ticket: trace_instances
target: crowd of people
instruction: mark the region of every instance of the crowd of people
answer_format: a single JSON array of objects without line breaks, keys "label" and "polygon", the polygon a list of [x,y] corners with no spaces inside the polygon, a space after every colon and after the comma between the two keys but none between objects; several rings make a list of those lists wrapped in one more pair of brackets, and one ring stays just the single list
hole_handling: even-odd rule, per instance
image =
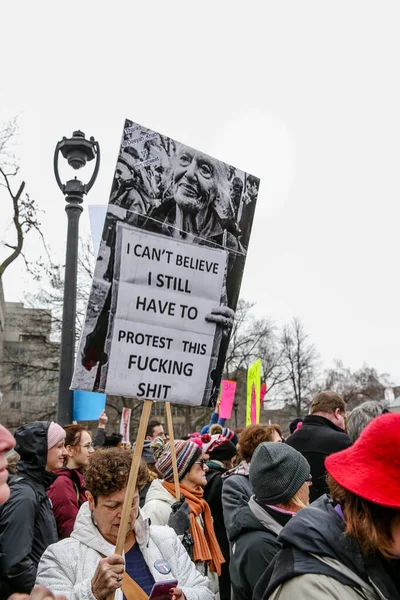
[{"label": "crowd of people", "polygon": [[[103,412],[93,439],[86,427],[76,423],[62,427],[54,422],[32,422],[19,427],[13,435],[0,425],[0,600],[106,600],[114,594],[116,600],[144,600],[151,597],[155,584],[165,582],[170,600],[400,600],[400,414],[391,414],[378,402],[368,401],[346,414],[346,405],[341,395],[327,390],[314,397],[307,416],[292,421],[287,439],[278,424],[255,424],[232,431],[218,415],[218,405],[208,425],[171,443],[161,421],[153,420],[148,424],[121,556],[115,550],[135,447],[124,443],[119,433],[107,433],[107,415]],[[173,447],[180,489],[174,478]]]}]

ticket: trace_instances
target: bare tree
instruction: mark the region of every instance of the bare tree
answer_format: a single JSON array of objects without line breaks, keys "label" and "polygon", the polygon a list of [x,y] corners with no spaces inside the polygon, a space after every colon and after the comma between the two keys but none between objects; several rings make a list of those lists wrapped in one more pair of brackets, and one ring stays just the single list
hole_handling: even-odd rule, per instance
[{"label": "bare tree", "polygon": [[381,400],[384,398],[385,388],[391,386],[388,374],[379,374],[376,369],[372,368],[365,364],[361,369],[354,371],[344,366],[342,360],[334,360],[334,368],[325,370],[324,375],[324,388],[338,392],[342,395],[347,405],[349,410],[361,403],[367,400]]},{"label": "bare tree", "polygon": [[[36,270],[36,277],[41,283],[41,288],[39,293],[27,295],[26,300],[28,306],[47,310],[52,320],[52,333],[53,339],[60,340],[61,336],[63,302],[64,286],[64,265],[56,264],[50,261],[39,265]],[[85,312],[92,282],[95,258],[94,257],[90,238],[80,238],[79,242],[78,265],[77,299],[76,322],[76,341],[78,342],[81,329],[84,323]]]},{"label": "bare tree", "polygon": [[37,215],[38,211],[36,201],[29,196],[25,191],[25,181],[18,182],[19,168],[10,149],[11,144],[17,130],[17,122],[15,118],[3,125],[0,131],[0,186],[4,189],[6,194],[11,202],[12,224],[14,231],[14,238],[13,243],[3,242],[3,246],[8,249],[9,252],[0,264],[0,280],[8,267],[20,256],[24,257],[27,267],[29,264],[23,253],[23,248],[25,237],[30,231],[35,230],[43,242],[44,241]]},{"label": "bare tree", "polygon": [[286,379],[285,387],[287,398],[287,403],[295,408],[297,416],[300,416],[311,400],[310,396],[316,379],[318,367],[317,362],[318,356],[314,345],[309,342],[309,337],[306,333],[303,325],[298,318],[294,318],[289,324],[284,327],[280,341],[282,356],[282,372]]}]

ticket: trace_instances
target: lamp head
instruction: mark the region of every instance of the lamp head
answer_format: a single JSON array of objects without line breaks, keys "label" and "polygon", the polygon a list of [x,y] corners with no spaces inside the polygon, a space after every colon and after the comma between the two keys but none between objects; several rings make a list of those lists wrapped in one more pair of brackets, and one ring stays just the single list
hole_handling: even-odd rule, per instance
[{"label": "lamp head", "polygon": [[68,161],[68,163],[73,169],[77,170],[85,166],[86,163],[94,159],[96,155],[94,145],[95,141],[92,136],[90,140],[86,140],[84,133],[78,130],[74,132],[71,138],[63,137],[62,141],[59,144],[59,149],[64,158]]}]

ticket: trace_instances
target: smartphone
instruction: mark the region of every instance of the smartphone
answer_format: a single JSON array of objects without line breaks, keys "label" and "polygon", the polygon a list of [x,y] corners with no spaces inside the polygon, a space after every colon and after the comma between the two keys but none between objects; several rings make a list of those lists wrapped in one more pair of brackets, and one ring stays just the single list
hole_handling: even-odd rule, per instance
[{"label": "smartphone", "polygon": [[150,595],[148,600],[170,600],[171,597],[169,593],[170,589],[177,587],[179,581],[175,580],[164,580],[166,581],[161,581],[154,584]]}]

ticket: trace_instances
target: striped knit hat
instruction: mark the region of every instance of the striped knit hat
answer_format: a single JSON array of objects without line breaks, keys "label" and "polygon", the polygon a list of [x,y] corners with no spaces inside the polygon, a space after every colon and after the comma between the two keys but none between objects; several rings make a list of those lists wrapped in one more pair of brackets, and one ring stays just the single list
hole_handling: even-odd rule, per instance
[{"label": "striped knit hat", "polygon": [[[174,443],[175,448],[179,480],[182,480],[183,478],[200,456],[201,456],[202,452],[199,446],[194,442],[187,440],[176,440]],[[173,482],[173,472],[170,442],[162,446],[159,442],[160,438],[157,438],[156,443],[152,444],[152,446],[155,450],[156,461],[155,466],[161,477],[168,482]]]}]

